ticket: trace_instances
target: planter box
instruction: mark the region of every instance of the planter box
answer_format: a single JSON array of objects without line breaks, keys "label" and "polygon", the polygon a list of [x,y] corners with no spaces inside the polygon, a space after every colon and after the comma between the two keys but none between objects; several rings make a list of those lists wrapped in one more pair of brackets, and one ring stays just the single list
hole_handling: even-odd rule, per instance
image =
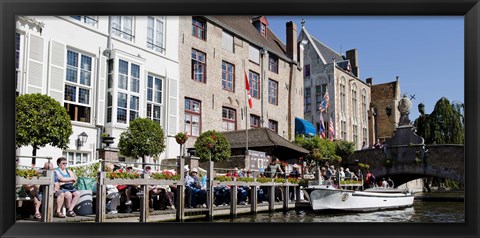
[{"label": "planter box", "polygon": [[105,178],[104,183],[104,185],[117,185],[121,184],[128,185],[171,185],[175,186],[178,184],[182,184],[184,180],[166,180],[146,179],[141,178],[135,179],[113,179]]},{"label": "planter box", "polygon": [[20,176],[16,176],[16,184],[19,185],[48,185],[53,184],[53,179],[49,177],[43,177],[43,176],[36,178],[38,177],[34,177],[30,179],[29,178],[25,178]]}]

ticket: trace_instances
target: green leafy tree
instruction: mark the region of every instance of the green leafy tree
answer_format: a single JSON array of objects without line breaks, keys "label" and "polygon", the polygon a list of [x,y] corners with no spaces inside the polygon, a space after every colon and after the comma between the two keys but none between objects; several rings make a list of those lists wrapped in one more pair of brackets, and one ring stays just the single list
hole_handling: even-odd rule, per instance
[{"label": "green leafy tree", "polygon": [[307,159],[317,161],[329,161],[338,160],[338,156],[335,153],[335,146],[333,142],[327,139],[320,138],[319,136],[309,137],[305,137],[301,135],[297,135],[295,139],[294,143],[304,148],[305,149],[310,151],[310,153],[307,157]]},{"label": "green leafy tree", "polygon": [[415,121],[415,125],[417,128],[417,134],[424,138],[426,144],[464,144],[464,127],[463,104],[456,103],[452,104],[443,96],[436,104],[434,110],[431,114],[422,114]]},{"label": "green leafy tree", "polygon": [[[60,103],[49,96],[37,93],[38,94],[26,94],[16,97],[16,144],[17,148],[24,146],[32,146],[33,150],[31,155],[36,156],[37,150],[44,146],[49,145],[63,149],[68,148],[69,137],[73,132],[70,118],[65,109]],[[32,161],[32,164],[36,164],[35,157]]]},{"label": "green leafy tree", "polygon": [[341,140],[334,142],[335,146],[335,154],[343,159],[346,159],[352,155],[354,155],[353,154],[355,150],[355,144],[352,142],[345,141]]},{"label": "green leafy tree", "polygon": [[229,159],[231,153],[230,148],[230,144],[224,136],[220,133],[214,130],[210,130],[201,134],[197,139],[195,143],[196,154],[200,159],[201,162],[209,161],[210,155],[211,151],[211,160],[215,162],[220,162]]},{"label": "green leafy tree", "polygon": [[163,130],[159,124],[147,118],[138,118],[130,122],[128,129],[120,135],[119,145],[120,151],[123,155],[136,158],[142,158],[142,162],[145,163],[146,156],[158,156],[164,151],[165,147],[165,143],[164,134]]}]

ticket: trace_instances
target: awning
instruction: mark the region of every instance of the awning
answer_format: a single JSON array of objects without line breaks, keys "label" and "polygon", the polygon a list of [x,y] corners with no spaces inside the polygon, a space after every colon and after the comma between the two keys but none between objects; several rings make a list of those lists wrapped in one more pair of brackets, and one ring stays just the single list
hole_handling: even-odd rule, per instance
[{"label": "awning", "polygon": [[295,117],[295,135],[304,135],[315,136],[316,134],[316,130],[314,126],[310,122],[300,118]]}]

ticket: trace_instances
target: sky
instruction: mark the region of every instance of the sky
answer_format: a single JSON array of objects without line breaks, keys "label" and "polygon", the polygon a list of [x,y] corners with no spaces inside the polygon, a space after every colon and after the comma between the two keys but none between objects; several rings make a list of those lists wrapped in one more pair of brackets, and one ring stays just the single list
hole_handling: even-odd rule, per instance
[{"label": "sky", "polygon": [[463,16],[339,16],[267,16],[270,28],[285,44],[285,22],[294,20],[299,34],[302,28],[301,20],[305,18],[305,26],[308,32],[318,40],[337,52],[345,54],[347,50],[358,49],[358,58],[361,81],[372,76],[374,84],[396,81],[396,76],[399,76],[401,94],[414,95],[409,119],[413,121],[419,116],[418,107],[419,102],[425,104],[425,113],[429,114],[433,111],[435,104],[440,98],[445,97],[451,102],[458,101],[464,103],[464,23]]}]

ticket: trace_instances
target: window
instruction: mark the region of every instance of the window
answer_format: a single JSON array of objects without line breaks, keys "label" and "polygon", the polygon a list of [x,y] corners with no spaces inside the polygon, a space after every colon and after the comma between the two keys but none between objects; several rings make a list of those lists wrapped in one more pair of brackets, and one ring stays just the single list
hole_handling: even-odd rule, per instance
[{"label": "window", "polygon": [[[139,92],[140,66],[136,64],[120,59],[119,58],[118,77],[119,77],[118,84],[117,117],[117,122],[125,124],[139,117]],[[107,111],[107,118],[108,116],[108,109]]]},{"label": "window", "polygon": [[278,122],[273,120],[269,120],[269,124],[268,125],[269,129],[271,129],[271,130],[276,132],[277,134],[278,132]]},{"label": "window", "polygon": [[368,135],[367,132],[367,128],[363,128],[363,142],[361,143],[365,142],[368,146],[367,141],[368,141],[367,139]]},{"label": "window", "polygon": [[67,163],[68,165],[83,164],[91,161],[89,154],[90,153],[72,152],[63,152],[63,158],[64,156],[67,160]]},{"label": "window", "polygon": [[345,113],[346,111],[346,91],[345,82],[345,78],[341,78],[340,87],[340,94],[341,112]]},{"label": "window", "polygon": [[255,63],[258,64],[260,63],[260,53],[259,49],[250,45],[249,48],[249,59],[250,61]]},{"label": "window", "polygon": [[230,34],[224,31],[222,33],[222,48],[228,51],[233,52],[234,52],[233,43],[233,35]]},{"label": "window", "polygon": [[229,63],[225,61],[222,61],[222,88],[225,90],[229,91],[234,92],[235,83],[234,72],[235,70],[234,65]]},{"label": "window", "polygon": [[353,142],[355,146],[356,149],[358,145],[358,127],[357,125],[353,125]]},{"label": "window", "polygon": [[260,31],[262,36],[267,37],[267,28],[265,24],[261,23],[260,26]]},{"label": "window", "polygon": [[200,101],[188,98],[185,98],[185,131],[188,135],[193,136],[198,136],[200,135],[201,125],[201,103]]},{"label": "window", "polygon": [[222,127],[223,131],[231,131],[236,130],[236,110],[230,108],[224,107],[222,109]]},{"label": "window", "polygon": [[64,106],[72,121],[86,122],[89,123],[91,116],[91,93],[92,89],[91,84],[92,68],[92,57],[70,50],[67,50],[67,54],[66,77],[64,95]]},{"label": "window", "polygon": [[81,22],[94,26],[96,26],[98,22],[98,17],[94,16],[70,16],[70,17],[75,19]]},{"label": "window", "polygon": [[21,44],[21,35],[18,33],[16,33],[15,38],[15,65],[16,69],[15,80],[15,86],[17,95],[18,95],[20,90],[19,91],[18,79],[20,75],[20,60],[21,52],[20,54]]},{"label": "window", "polygon": [[154,121],[159,123],[161,122],[161,118],[162,96],[162,80],[161,78],[150,75],[148,75],[147,82],[147,118],[149,118]]},{"label": "window", "polygon": [[305,77],[309,77],[310,75],[310,64],[306,64],[308,65],[305,65],[304,71],[305,75]]},{"label": "window", "polygon": [[149,16],[147,19],[147,48],[152,49],[158,52],[163,53],[164,51],[164,23],[165,19],[163,16],[159,17],[153,17]]},{"label": "window", "polygon": [[250,93],[253,98],[255,98],[259,99],[260,97],[260,87],[259,74],[255,73],[256,72],[249,71],[249,79]]},{"label": "window", "polygon": [[352,101],[353,113],[353,117],[355,117],[355,119],[358,115],[357,100],[357,85],[355,84],[353,84],[352,91]]},{"label": "window", "polygon": [[111,17],[112,27],[112,34],[123,38],[127,40],[132,41],[134,37],[133,30],[133,16],[113,16]]},{"label": "window", "polygon": [[206,24],[205,20],[199,17],[194,17],[196,16],[192,17],[192,35],[196,37],[201,39],[206,40],[207,25]]},{"label": "window", "polygon": [[326,92],[327,84],[323,84],[321,85],[317,85],[315,88],[316,106],[316,110],[319,111],[320,106],[323,100],[323,98]]},{"label": "window", "polygon": [[305,112],[311,112],[311,88],[305,88]]},{"label": "window", "polygon": [[278,74],[278,57],[275,56],[271,54],[269,54],[269,62],[268,67],[269,71],[273,72]]},{"label": "window", "polygon": [[256,115],[252,114],[250,114],[250,124],[251,128],[256,128],[260,127],[260,117]]},{"label": "window", "polygon": [[275,105],[278,105],[278,99],[277,101],[278,95],[278,82],[277,82],[273,80],[269,79],[268,82],[268,102]]},{"label": "window", "polygon": [[344,140],[346,140],[347,136],[346,127],[346,121],[341,121],[341,138]]},{"label": "window", "polygon": [[366,91],[364,88],[362,91],[362,118],[364,121],[365,124],[367,120],[367,112],[366,95]]},{"label": "window", "polygon": [[192,79],[196,81],[206,83],[206,56],[203,52],[192,49]]}]

